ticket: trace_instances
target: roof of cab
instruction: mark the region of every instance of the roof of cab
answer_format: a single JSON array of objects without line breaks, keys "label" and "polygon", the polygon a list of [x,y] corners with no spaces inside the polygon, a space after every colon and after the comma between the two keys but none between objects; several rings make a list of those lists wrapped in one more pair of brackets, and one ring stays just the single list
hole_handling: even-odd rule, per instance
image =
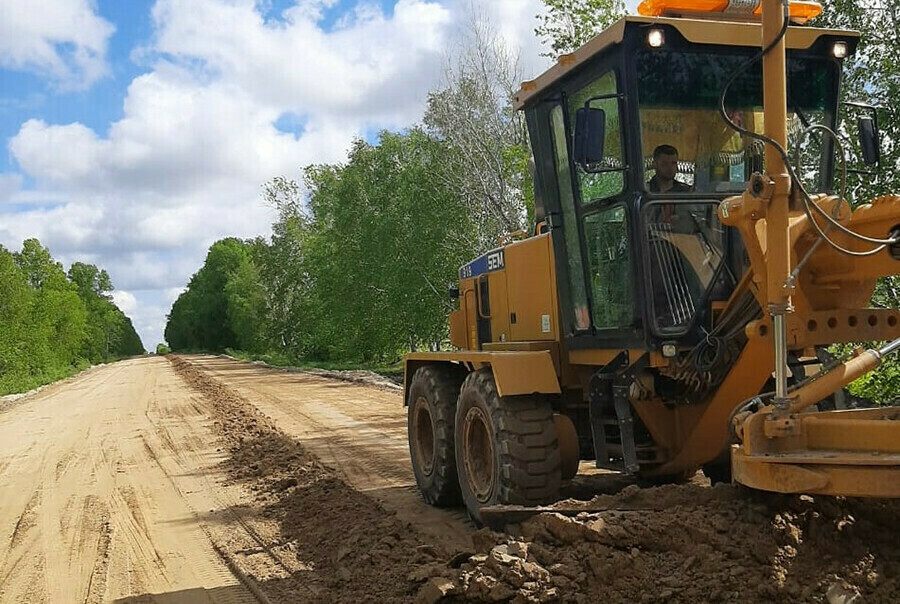
[{"label": "roof of cab", "polygon": [[[556,64],[535,79],[522,83],[518,92],[513,95],[513,107],[520,111],[531,99],[600,52],[622,41],[628,23],[637,23],[647,25],[669,25],[677,29],[684,38],[695,44],[720,44],[738,46],[761,46],[761,24],[757,22],[722,21],[714,20],[634,16],[625,16],[572,53],[560,56]],[[834,35],[856,40],[859,36],[859,32],[844,30],[803,27],[788,27],[786,42],[788,49],[805,49],[811,47],[822,35]]]}]

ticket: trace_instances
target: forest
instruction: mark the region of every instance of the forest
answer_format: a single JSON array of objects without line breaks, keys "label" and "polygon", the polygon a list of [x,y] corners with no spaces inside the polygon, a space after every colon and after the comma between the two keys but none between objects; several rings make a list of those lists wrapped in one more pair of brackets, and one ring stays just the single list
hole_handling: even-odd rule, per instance
[{"label": "forest", "polygon": [[[509,99],[525,76],[518,69],[518,58],[487,24],[474,19],[458,50],[449,54],[442,85],[430,93],[422,122],[403,132],[382,132],[375,143],[356,139],[342,164],[305,166],[298,181],[281,175],[264,184],[264,200],[279,212],[270,237],[244,241],[227,238],[212,245],[205,262],[171,309],[164,337],[173,350],[242,351],[255,358],[276,358],[282,361],[370,365],[396,362],[404,352],[439,345],[447,336],[447,316],[453,306],[447,292],[462,263],[497,245],[501,235],[534,228],[533,187],[527,166],[530,151],[522,116],[512,110]],[[846,193],[855,206],[900,187],[900,116],[889,107],[900,94],[900,52],[898,15],[886,9],[839,0],[824,2],[825,11],[814,25],[863,31],[858,53],[844,64],[843,101],[863,101],[881,107],[882,167],[877,177],[850,174]],[[605,0],[545,1],[547,11],[534,31],[552,50],[551,59],[571,51],[623,14],[622,2]],[[900,385],[900,365],[891,361],[853,386],[854,394],[878,400],[892,400]],[[878,307],[900,308],[900,279],[881,279],[871,304]]]},{"label": "forest", "polygon": [[113,285],[107,272],[94,265],[75,261],[66,273],[63,267],[37,239],[27,239],[19,252],[12,252],[0,246],[0,331],[0,395],[25,391],[68,376],[93,364],[103,363],[129,356],[143,354],[144,348],[130,320],[112,301]]}]

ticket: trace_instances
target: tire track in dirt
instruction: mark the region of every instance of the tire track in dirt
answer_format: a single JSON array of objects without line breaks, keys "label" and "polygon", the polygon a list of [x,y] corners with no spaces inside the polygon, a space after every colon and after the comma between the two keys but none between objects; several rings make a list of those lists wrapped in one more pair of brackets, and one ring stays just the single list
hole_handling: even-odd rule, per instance
[{"label": "tire track in dirt", "polygon": [[302,442],[304,447],[327,465],[336,469],[344,480],[356,489],[371,496],[402,518],[408,519],[435,543],[443,543],[450,549],[461,550],[471,548],[471,535],[475,528],[462,508],[440,509],[425,504],[415,485],[409,458],[406,428],[406,411],[397,392],[300,372],[287,372],[248,363],[210,356],[190,356],[189,362],[213,378],[234,389],[275,422],[279,428]]},{"label": "tire track in dirt", "polygon": [[[57,603],[145,602],[152,596],[168,603],[221,602],[253,603],[260,601],[223,562],[202,526],[202,513],[225,500],[221,497],[207,497],[203,491],[225,488],[214,478],[221,475],[216,439],[204,417],[196,418],[190,395],[162,358],[128,360],[84,374],[62,386],[44,390],[0,414],[0,452],[4,501],[0,509],[0,602]],[[153,420],[168,422],[161,434],[168,440],[165,447],[158,446],[160,429]],[[152,407],[162,409],[155,418],[145,412]],[[192,456],[176,456],[183,449],[191,449]],[[145,435],[154,445],[145,447]]]},{"label": "tire track in dirt", "polygon": [[[278,429],[272,420],[232,389],[205,374],[181,358],[172,357],[172,363],[185,382],[203,394],[204,401],[217,419],[216,426],[229,447],[230,455],[225,465],[232,480],[249,487],[257,494],[253,513],[277,523],[277,532],[269,534],[268,547],[285,552],[299,562],[299,568],[288,577],[265,580],[260,584],[273,601],[354,603],[359,601],[406,602],[413,600],[421,582],[427,579],[435,566],[448,569],[440,560],[446,553],[443,543],[429,544],[417,526],[399,518],[373,498],[348,486],[334,469],[325,466],[299,442]],[[234,558],[248,573],[257,576],[267,571],[252,554],[263,550],[233,550],[250,556]]]},{"label": "tire track in dirt", "polygon": [[40,503],[41,494],[40,490],[35,490],[27,503],[16,524],[11,537],[9,546],[11,550],[20,544],[24,535],[36,525],[36,516],[35,509]]}]

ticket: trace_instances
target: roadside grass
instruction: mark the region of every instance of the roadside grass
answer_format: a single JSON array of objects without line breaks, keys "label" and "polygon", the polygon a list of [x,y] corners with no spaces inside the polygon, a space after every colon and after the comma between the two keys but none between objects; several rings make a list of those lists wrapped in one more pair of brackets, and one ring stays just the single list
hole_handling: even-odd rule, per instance
[{"label": "roadside grass", "polygon": [[79,360],[75,365],[43,367],[39,372],[31,374],[15,373],[0,375],[0,396],[25,393],[45,385],[68,378],[90,367],[90,363],[85,360]]}]

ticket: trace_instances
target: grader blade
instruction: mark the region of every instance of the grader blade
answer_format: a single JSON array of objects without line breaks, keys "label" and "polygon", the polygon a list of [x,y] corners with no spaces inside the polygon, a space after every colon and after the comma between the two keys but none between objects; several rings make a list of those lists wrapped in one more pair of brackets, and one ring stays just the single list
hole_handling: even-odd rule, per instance
[{"label": "grader blade", "polygon": [[736,433],[741,443],[732,447],[732,467],[734,480],[752,488],[777,492],[863,497],[900,498],[900,407],[894,407],[818,412],[806,412],[812,405],[880,364],[882,359],[900,348],[900,340],[896,340],[879,350],[869,350],[813,379],[792,393],[787,406],[769,405],[753,413],[746,411],[737,413],[734,420]]},{"label": "grader blade", "polygon": [[742,444],[732,446],[733,477],[737,482],[756,489],[785,493],[801,493],[844,496],[900,498],[900,408],[886,408],[812,413],[805,413],[780,419],[770,417],[763,411],[746,420],[743,427],[744,437]]}]

